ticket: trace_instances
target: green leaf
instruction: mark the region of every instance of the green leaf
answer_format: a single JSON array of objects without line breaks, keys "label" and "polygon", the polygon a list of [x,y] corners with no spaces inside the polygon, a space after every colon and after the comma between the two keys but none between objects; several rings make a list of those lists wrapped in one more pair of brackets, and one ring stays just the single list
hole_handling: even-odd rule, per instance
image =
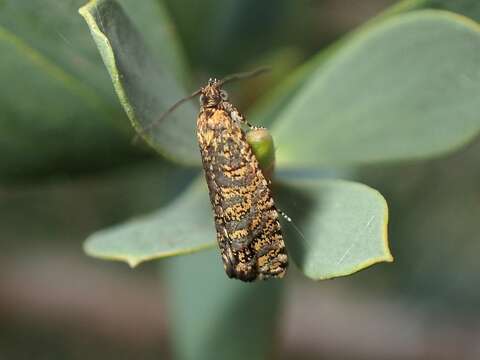
[{"label": "green leaf", "polygon": [[[187,188],[195,174],[191,169],[175,166],[160,159],[144,161],[102,172],[93,176],[83,177],[74,181],[52,181],[38,186],[3,188],[0,206],[0,226],[2,239],[9,239],[8,254],[40,246],[44,250],[59,246],[71,246],[78,247],[78,241],[84,240],[85,235],[103,227],[111,226],[135,215],[153,211],[177,197],[179,192]],[[25,219],[29,219],[28,226],[25,226]]]},{"label": "green leaf", "polygon": [[362,184],[337,180],[314,180],[292,182],[281,186],[276,197],[276,204],[287,212],[293,221],[284,224],[283,229],[286,234],[287,248],[294,261],[306,276],[315,280],[320,280],[349,275],[376,263],[394,261],[389,249],[387,236],[388,210],[386,202],[380,193]]},{"label": "green leaf", "polygon": [[[351,274],[375,263],[393,260],[388,248],[387,235],[388,208],[385,201],[379,193],[365,185],[337,180],[317,180],[315,181],[294,181],[280,187],[276,197],[277,205],[285,210],[293,219],[295,225],[285,224],[287,246],[294,260],[308,277],[318,280]],[[152,214],[93,234],[85,242],[85,251],[92,256],[107,259],[124,261],[134,266],[144,261],[188,253],[215,246],[215,232],[212,212],[208,197],[208,191],[202,180],[202,186],[197,182],[172,203]],[[304,236],[300,238],[296,226]]]},{"label": "green leaf", "polygon": [[452,311],[452,307],[462,314],[477,312],[480,299],[479,287],[471,286],[479,280],[478,257],[480,249],[478,220],[480,216],[479,186],[480,172],[480,138],[476,142],[463,151],[447,158],[416,164],[400,164],[394,167],[383,167],[363,169],[361,178],[368,181],[387,195],[393,216],[389,227],[392,249],[402,260],[395,264],[395,271],[388,272],[386,283],[393,284],[389,290],[397,291],[399,296],[408,297],[412,300],[423,303],[427,301],[434,303],[438,309]]},{"label": "green leaf", "polygon": [[449,0],[404,0],[393,6],[385,12],[385,15],[395,14],[397,13],[422,9],[435,9],[451,11],[468,17],[476,21],[480,21],[480,3],[476,0],[457,0],[453,1]]},{"label": "green leaf", "polygon": [[123,115],[112,92],[108,77],[81,19],[76,16],[76,5],[72,2],[59,2],[52,0],[39,1],[8,1],[1,4],[0,20],[0,81],[3,85],[0,90],[0,178],[4,179],[30,175],[49,174],[59,169],[75,171],[107,166],[123,161],[136,150],[130,146],[131,131],[125,123]]},{"label": "green leaf", "polygon": [[276,120],[283,109],[287,108],[297,91],[305,85],[306,81],[316,68],[320,66],[358,34],[362,32],[367,31],[369,27],[390,17],[411,11],[425,9],[434,9],[445,10],[455,12],[480,22],[480,3],[476,0],[458,0],[454,1],[448,0],[404,0],[392,6],[383,12],[369,20],[353,31],[348,33],[338,40],[318,53],[310,60],[299,66],[296,70],[291,72],[280,85],[276,87],[265,96],[255,105],[250,118],[255,123],[261,124],[264,126],[268,126]]},{"label": "green leaf", "polygon": [[246,284],[236,280],[228,279],[224,272],[222,262],[217,250],[168,260],[163,268],[167,285],[173,337],[175,358],[182,360],[266,359],[270,357],[276,344],[273,338],[277,333],[275,329],[282,299],[284,282],[273,280]]},{"label": "green leaf", "polygon": [[125,261],[133,267],[144,261],[159,258],[194,252],[214,246],[216,237],[211,207],[206,186],[196,182],[172,203],[154,213],[95,233],[86,240],[84,247],[87,254],[104,259]]},{"label": "green leaf", "polygon": [[272,130],[277,146],[277,162],[279,166],[305,167],[329,164],[351,164],[420,158],[438,155],[460,147],[477,135],[480,129],[476,106],[480,90],[480,34],[478,25],[467,18],[441,11],[422,11],[405,14],[376,23],[354,37],[317,69],[276,121]]},{"label": "green leaf", "polygon": [[170,71],[180,83],[188,82],[190,76],[181,44],[176,31],[176,25],[170,17],[163,5],[163,1],[153,0],[143,0],[140,2],[137,0],[117,0],[128,16],[134,27],[140,32],[147,47],[154,57],[154,61],[162,64],[164,68]]},{"label": "green leaf", "polygon": [[[167,157],[189,164],[198,164],[200,160],[195,136],[196,114],[195,107],[191,104],[186,104],[178,109],[161,122],[154,122],[174,103],[185,96],[186,94],[168,66],[172,60],[155,59],[132,22],[127,16],[117,2],[110,0],[93,0],[80,9],[80,14],[85,18],[112,80],[119,99],[134,127],[151,146]],[[157,52],[160,56],[168,51],[172,46],[167,43],[157,43],[162,50]]]}]

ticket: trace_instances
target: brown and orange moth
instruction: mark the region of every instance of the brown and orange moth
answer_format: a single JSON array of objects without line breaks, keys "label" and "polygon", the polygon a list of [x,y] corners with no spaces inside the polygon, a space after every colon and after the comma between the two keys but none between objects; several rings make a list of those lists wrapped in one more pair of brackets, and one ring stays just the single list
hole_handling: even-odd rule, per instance
[{"label": "brown and orange moth", "polygon": [[269,182],[262,171],[243,130],[242,125],[252,126],[228,99],[228,95],[221,87],[228,81],[253,75],[260,71],[232,75],[222,80],[210,79],[206,85],[188,97],[177,102],[167,113],[171,111],[182,102],[200,94],[200,110],[197,120],[197,137],[210,198],[214,214],[217,240],[226,273],[229,277],[249,282],[259,279],[281,278],[285,275],[288,264],[288,258],[279,221],[279,212],[275,206]]}]

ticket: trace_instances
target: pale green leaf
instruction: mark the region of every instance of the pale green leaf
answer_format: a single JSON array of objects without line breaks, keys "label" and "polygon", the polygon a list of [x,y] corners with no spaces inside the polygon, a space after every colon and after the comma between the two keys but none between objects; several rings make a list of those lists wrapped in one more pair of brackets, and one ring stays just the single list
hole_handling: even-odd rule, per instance
[{"label": "pale green leaf", "polygon": [[274,280],[252,283],[243,283],[237,280],[228,279],[223,270],[222,262],[217,250],[171,259],[162,264],[168,291],[169,312],[171,316],[173,337],[173,349],[176,360],[223,360],[266,359],[274,352],[277,318],[283,295],[283,281]]},{"label": "pale green leaf", "polygon": [[81,18],[77,16],[75,2],[60,2],[51,0],[13,1],[2,2],[0,14],[0,98],[0,175],[2,179],[31,175],[50,174],[58,169],[76,171],[107,166],[117,163],[136,150],[130,146],[131,133],[111,88],[107,74]]},{"label": "pale green leaf", "polygon": [[480,19],[480,2],[476,0],[404,0],[396,4],[386,11],[383,15],[389,16],[398,13],[423,9],[435,9],[451,11],[468,17],[478,22]]},{"label": "pale green leaf", "polygon": [[477,115],[477,102],[480,92],[480,29],[477,24],[466,18],[446,12],[432,10],[408,13],[376,23],[350,40],[311,75],[306,85],[299,90],[296,96],[279,117],[272,130],[278,148],[277,159],[279,166],[304,167],[331,164],[352,164],[421,158],[442,154],[460,147],[477,135],[480,129],[480,121]]},{"label": "pale green leaf", "polygon": [[216,238],[212,212],[208,197],[208,191],[205,186],[196,182],[172,203],[154,213],[95,233],[87,239],[84,246],[86,253],[92,256],[106,259],[126,261],[132,267],[144,261],[159,258],[195,252],[215,245]]},{"label": "pale green leaf", "polygon": [[[351,274],[375,263],[393,260],[388,248],[387,231],[388,210],[384,199],[378,192],[364,185],[337,180],[316,180],[309,182],[294,181],[282,186],[275,192],[278,206],[286,210],[294,225],[286,223],[284,227],[286,234],[287,247],[294,260],[308,277],[315,279],[323,279]],[[188,253],[215,246],[215,232],[213,216],[206,186],[196,182],[174,202],[152,214],[96,233],[89,237],[85,244],[85,250],[89,255],[107,259],[124,261],[134,266],[143,261]],[[219,271],[223,273],[223,269],[219,266]]]},{"label": "pale green leaf", "polygon": [[[186,104],[178,109],[163,121],[156,122],[167,109],[186,94],[170,68],[171,60],[170,55],[165,55],[166,59],[154,57],[151,51],[145,43],[140,33],[119,4],[113,0],[93,0],[80,9],[80,13],[85,19],[110,75],[119,99],[134,127],[149,144],[165,156],[186,163],[199,163],[198,148],[195,136],[195,126],[196,110],[192,104]],[[171,45],[159,43],[159,47],[164,47],[162,52],[155,52],[160,56],[171,48]]]},{"label": "pale green leaf", "polygon": [[379,262],[392,262],[393,258],[389,250],[387,229],[388,219],[388,208],[385,200],[379,192],[362,184],[338,180],[312,180],[292,182],[279,188],[277,199],[277,204],[284,209],[292,219],[291,223],[285,222],[283,228],[286,233],[287,247],[295,263],[307,277],[316,280],[322,280],[351,274]]}]

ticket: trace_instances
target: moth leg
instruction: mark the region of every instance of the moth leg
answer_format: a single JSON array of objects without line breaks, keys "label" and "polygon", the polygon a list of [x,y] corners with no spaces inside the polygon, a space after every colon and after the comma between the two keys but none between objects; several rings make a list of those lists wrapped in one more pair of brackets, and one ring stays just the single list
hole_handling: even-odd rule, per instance
[{"label": "moth leg", "polygon": [[[222,252],[222,258],[224,265],[224,269],[226,273],[229,278],[236,277],[236,272],[235,267],[237,263],[237,261],[230,246],[226,245],[228,246],[225,246]],[[229,239],[228,234],[226,229],[224,227],[224,234],[227,239]]]},{"label": "moth leg", "polygon": [[229,278],[237,277],[235,268],[236,260],[230,248],[228,248],[226,252],[222,255],[224,265],[224,269],[226,273]]},{"label": "moth leg", "polygon": [[[255,258],[251,261],[246,264],[244,263],[240,263],[233,253],[232,247],[226,245],[222,250],[222,258],[224,265],[224,269],[226,273],[229,278],[236,278],[241,280],[250,282],[256,279],[257,275],[255,260]],[[225,236],[229,239],[226,229],[224,229]]]},{"label": "moth leg", "polygon": [[259,129],[258,128],[247,121],[245,116],[239,112],[237,108],[230,103],[226,102],[224,102],[223,106],[225,111],[227,111],[231,119],[236,122],[240,124],[246,124],[251,130],[255,129]]}]

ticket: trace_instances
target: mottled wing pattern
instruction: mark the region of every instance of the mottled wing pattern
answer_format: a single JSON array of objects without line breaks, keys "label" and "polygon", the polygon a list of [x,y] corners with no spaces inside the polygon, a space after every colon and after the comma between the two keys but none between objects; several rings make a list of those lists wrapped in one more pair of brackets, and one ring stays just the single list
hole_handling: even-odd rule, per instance
[{"label": "mottled wing pattern", "polygon": [[227,275],[245,281],[284,276],[288,262],[277,211],[275,207],[270,188],[249,145],[246,141],[244,133],[236,121],[232,120],[228,113],[218,108],[202,109],[197,121],[197,135],[214,214],[218,241]]}]

